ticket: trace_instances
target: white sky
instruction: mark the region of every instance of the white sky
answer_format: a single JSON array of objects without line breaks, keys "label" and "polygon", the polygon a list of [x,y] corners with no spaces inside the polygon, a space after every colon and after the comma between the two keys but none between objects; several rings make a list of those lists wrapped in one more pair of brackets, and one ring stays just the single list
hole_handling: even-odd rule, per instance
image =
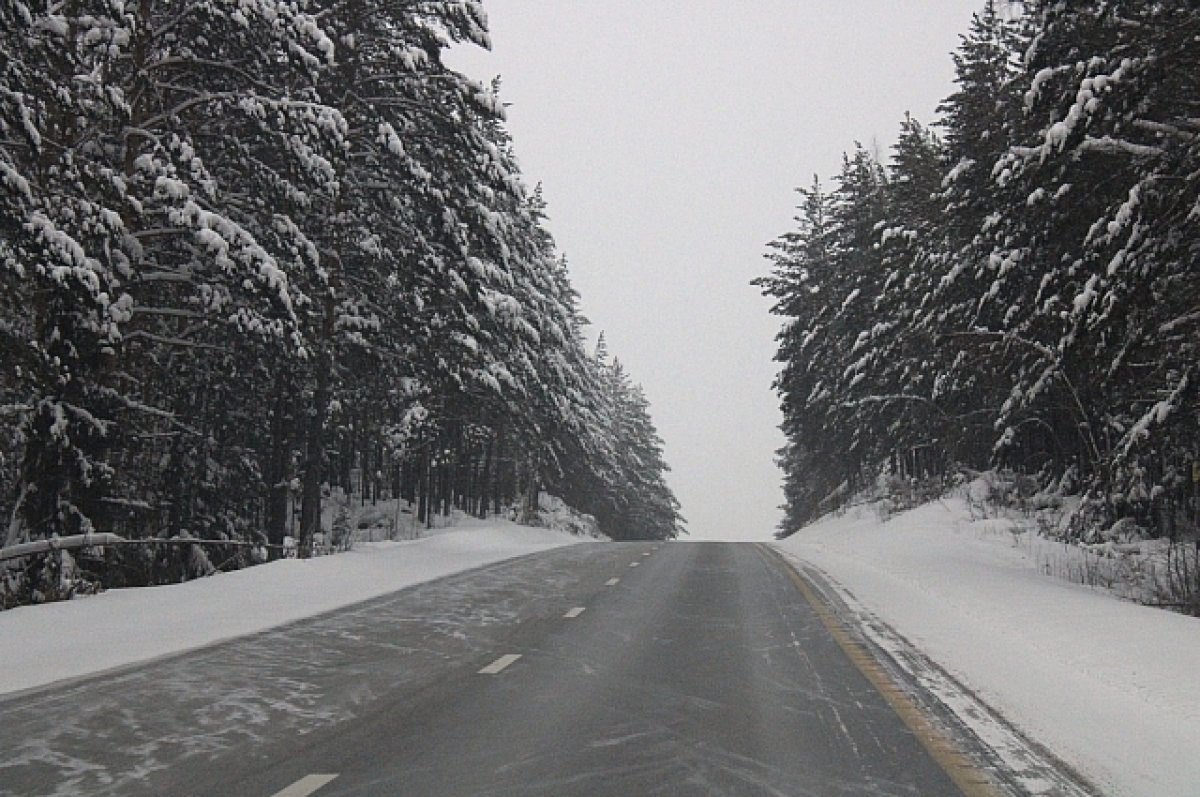
[{"label": "white sky", "polygon": [[549,228],[567,259],[584,311],[647,394],[692,539],[769,539],[778,523],[783,492],[773,453],[783,442],[777,400],[771,388],[778,321],[749,280],[766,272],[765,244],[791,228],[797,186],[808,186],[814,172],[831,179],[856,139],[887,152],[906,110],[923,122],[933,122],[935,105],[953,89],[951,54],[983,0],[486,0],[494,50],[457,50],[449,60],[458,69],[482,81],[500,74],[511,134],[527,183],[542,183],[549,206]]}]

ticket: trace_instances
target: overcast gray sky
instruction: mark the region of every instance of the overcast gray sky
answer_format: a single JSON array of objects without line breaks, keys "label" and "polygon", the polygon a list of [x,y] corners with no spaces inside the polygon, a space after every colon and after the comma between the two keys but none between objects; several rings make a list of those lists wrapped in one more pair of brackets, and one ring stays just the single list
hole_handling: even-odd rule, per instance
[{"label": "overcast gray sky", "polygon": [[493,51],[457,50],[449,60],[456,68],[484,81],[499,74],[516,150],[527,182],[543,184],[550,214],[549,228],[567,259],[584,311],[647,394],[692,539],[770,539],[780,516],[781,478],[772,458],[783,441],[772,384],[777,320],[749,281],[767,271],[765,244],[790,228],[797,186],[808,186],[814,173],[831,179],[856,139],[887,153],[905,111],[931,123],[937,103],[952,90],[952,52],[983,0],[487,0]]}]

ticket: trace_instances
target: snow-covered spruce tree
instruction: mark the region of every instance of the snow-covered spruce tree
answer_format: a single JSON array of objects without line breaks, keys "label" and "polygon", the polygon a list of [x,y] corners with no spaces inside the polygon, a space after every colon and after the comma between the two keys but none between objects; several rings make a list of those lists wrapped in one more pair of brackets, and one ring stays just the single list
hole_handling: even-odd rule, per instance
[{"label": "snow-covered spruce tree", "polygon": [[591,495],[582,508],[596,517],[602,530],[615,539],[673,539],[683,532],[683,519],[679,514],[679,504],[665,481],[665,474],[669,471],[662,454],[662,442],[650,417],[648,403],[640,386],[634,383],[618,360],[606,362],[604,348],[599,348],[593,361],[599,374],[602,401],[600,417],[603,428],[610,439],[603,447],[612,460],[602,464],[599,470],[606,480]]},{"label": "snow-covered spruce tree", "polygon": [[937,198],[944,171],[941,143],[917,121],[906,115],[886,173],[883,218],[876,223],[871,248],[878,251],[883,276],[869,300],[869,311],[852,325],[858,332],[845,356],[848,381],[841,397],[841,407],[853,414],[850,423],[872,461],[891,460],[888,467],[902,475],[914,477],[936,475],[943,469],[954,430],[947,413],[936,401],[937,373],[932,336],[917,323],[922,301],[929,288],[929,271],[921,267],[922,253],[938,239],[941,219]]},{"label": "snow-covered spruce tree", "polygon": [[787,445],[779,453],[787,499],[782,534],[786,535],[822,509],[838,505],[861,479],[885,463],[906,475],[927,475],[943,468],[949,433],[933,397],[936,381],[931,365],[931,336],[917,322],[927,286],[926,275],[913,265],[923,256],[925,242],[938,234],[938,192],[944,169],[939,142],[914,119],[905,118],[889,170],[881,167],[861,147],[846,157],[835,194],[825,196],[817,182],[804,196],[797,228],[772,243],[773,274],[755,282],[777,300],[773,312],[785,318],[776,359],[784,364],[775,386],[781,396]]},{"label": "snow-covered spruce tree", "polygon": [[1190,3],[1030,3],[1036,35],[1026,57],[1026,109],[1035,126],[1031,134],[1016,141],[997,168],[997,182],[1023,197],[1024,212],[1016,208],[998,229],[995,257],[1038,264],[1038,281],[1025,289],[1028,300],[1013,310],[1013,326],[1036,346],[1044,366],[1018,374],[1008,415],[1039,410],[1056,394],[1077,440],[1076,460],[1094,495],[1110,515],[1132,513],[1170,525],[1174,516],[1151,518],[1154,497],[1181,496],[1195,452],[1196,373],[1197,217],[1200,153],[1192,108],[1198,101],[1196,77],[1200,74],[1200,13]]},{"label": "snow-covered spruce tree", "polygon": [[[949,340],[959,341],[1004,377],[990,392],[1000,403],[995,419],[993,459],[1022,469],[1061,472],[1069,463],[1085,475],[1094,473],[1102,455],[1085,393],[1095,380],[1090,372],[1095,364],[1058,348],[1065,308],[1056,283],[1073,272],[1070,242],[1086,232],[1078,228],[1090,214],[1084,207],[1098,199],[1095,194],[1079,195],[1066,203],[1064,193],[1030,173],[1023,177],[1013,161],[1013,151],[1039,132],[1041,124],[1024,105],[1032,75],[1025,66],[1004,87],[998,120],[1000,131],[994,138],[1005,146],[990,168],[990,185],[979,190],[991,207],[981,221],[964,202],[964,220],[979,224],[973,240],[960,251],[961,260],[950,263],[943,284],[958,283],[952,289],[972,288],[974,295],[950,307],[944,331]],[[1022,34],[1025,41],[1035,40],[1035,29]]]},{"label": "snow-covered spruce tree", "polygon": [[819,380],[806,403],[815,423],[820,425],[833,450],[843,450],[843,478],[855,485],[865,469],[879,458],[869,431],[860,426],[858,409],[846,403],[861,379],[854,367],[853,353],[860,336],[876,322],[875,307],[885,280],[880,250],[875,245],[879,231],[886,222],[886,176],[883,167],[859,145],[851,155],[846,156],[833,193],[833,223],[835,247],[820,289],[825,301],[820,320],[808,327],[811,338],[805,348],[806,354],[818,360]]},{"label": "snow-covered spruce tree", "polygon": [[1010,18],[991,0],[975,16],[954,57],[957,89],[940,104],[944,165],[939,208],[930,231],[910,247],[921,296],[915,323],[932,342],[930,372],[936,376],[931,395],[941,416],[947,453],[955,461],[980,469],[992,462],[995,420],[1011,388],[1007,378],[1011,348],[993,333],[1004,326],[1006,309],[1001,302],[980,301],[994,287],[992,247],[986,233],[1001,217],[1004,200],[992,177],[994,164],[1007,150],[1022,121],[1019,81],[1025,42],[1022,17]]},{"label": "snow-covered spruce tree", "polygon": [[[874,246],[884,219],[886,178],[883,168],[861,147],[845,157],[835,190],[827,199],[817,189],[806,193],[798,230],[776,242],[772,256],[776,264],[772,277],[761,283],[764,291],[778,299],[774,312],[786,318],[777,359],[784,364],[776,383],[782,402],[785,435],[795,444],[782,452],[784,456],[802,456],[807,460],[795,463],[797,470],[820,461],[828,469],[808,477],[825,495],[814,495],[813,511],[835,503],[863,477],[865,468],[876,463],[879,454],[871,430],[860,428],[857,409],[850,402],[851,393],[866,376],[855,372],[853,352],[862,334],[875,324],[874,307],[886,279],[879,249]],[[808,456],[813,452],[821,452],[817,460]]]},{"label": "snow-covered spruce tree", "polygon": [[3,422],[16,430],[21,449],[4,453],[20,463],[12,503],[6,505],[7,542],[91,530],[101,517],[113,471],[109,463],[113,420],[121,398],[113,388],[115,353],[129,309],[118,288],[132,245],[123,235],[122,213],[128,206],[127,186],[111,162],[111,132],[124,118],[123,98],[108,91],[104,83],[109,48],[121,46],[118,27],[101,6],[81,14],[77,4],[48,13],[19,2],[0,2],[0,134],[0,272],[3,318],[0,322],[0,358],[5,399]]},{"label": "snow-covered spruce tree", "polygon": [[783,319],[775,359],[782,366],[773,386],[780,397],[783,416],[782,429],[789,443],[777,453],[777,461],[784,474],[785,492],[785,512],[780,529],[781,537],[793,533],[818,514],[822,501],[834,492],[844,478],[834,456],[827,456],[819,441],[805,437],[817,429],[804,411],[808,397],[814,393],[815,382],[808,370],[810,359],[802,354],[812,340],[810,324],[826,310],[823,289],[835,248],[832,197],[824,191],[818,178],[814,177],[811,187],[796,189],[801,198],[794,228],[771,243],[768,258],[772,264],[772,273],[753,282],[775,301],[771,311]]},{"label": "snow-covered spruce tree", "polygon": [[585,397],[595,392],[582,339],[582,321],[577,310],[577,296],[569,282],[564,262],[557,256],[552,239],[544,228],[545,205],[538,189],[510,214],[520,233],[508,247],[513,276],[510,294],[522,310],[522,318],[505,337],[505,371],[515,379],[518,390],[508,389],[502,405],[494,409],[505,421],[511,450],[526,462],[525,511],[535,511],[538,491],[545,488],[566,499],[570,484],[565,475],[573,466],[588,466],[597,455],[588,446],[590,430],[600,423]]},{"label": "snow-covered spruce tree", "polygon": [[616,484],[616,447],[620,444],[606,424],[609,413],[608,393],[605,387],[603,366],[607,353],[604,334],[600,334],[595,355],[588,353],[582,329],[586,323],[578,310],[578,296],[569,283],[565,260],[556,261],[552,277],[559,306],[563,307],[565,339],[556,362],[547,365],[563,389],[555,397],[558,421],[552,433],[555,468],[547,474],[547,489],[581,511],[595,515],[604,504],[610,485]]}]

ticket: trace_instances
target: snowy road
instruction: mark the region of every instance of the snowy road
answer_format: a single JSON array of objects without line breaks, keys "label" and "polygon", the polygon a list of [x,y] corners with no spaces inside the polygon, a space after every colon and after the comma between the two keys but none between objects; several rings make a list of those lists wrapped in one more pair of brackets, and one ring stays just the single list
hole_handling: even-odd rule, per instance
[{"label": "snowy road", "polygon": [[[114,674],[0,701],[0,794],[308,795],[579,795],[722,794],[811,795],[957,795],[963,792],[946,773],[966,759],[927,751],[894,706],[849,657],[799,591],[791,573],[764,548],[750,543],[580,544],[460,574],[293,625]],[[960,785],[976,776],[957,772]]]}]

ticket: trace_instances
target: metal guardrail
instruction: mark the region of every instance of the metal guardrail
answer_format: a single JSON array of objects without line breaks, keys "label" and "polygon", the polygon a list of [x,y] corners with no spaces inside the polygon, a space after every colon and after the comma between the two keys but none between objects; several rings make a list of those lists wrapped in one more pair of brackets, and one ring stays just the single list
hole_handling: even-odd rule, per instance
[{"label": "metal guardrail", "polygon": [[0,549],[0,561],[4,561],[57,550],[64,550],[88,547],[101,547],[127,542],[124,538],[112,533],[103,532],[97,533],[73,535],[45,539],[16,545]]},{"label": "metal guardrail", "polygon": [[98,533],[71,535],[28,542],[0,549],[0,562],[58,550],[66,550],[82,548],[96,548],[114,546],[160,545],[209,545],[233,547],[263,548],[284,551],[288,547],[272,544],[243,541],[188,538],[157,538],[127,539],[113,533],[99,532]]}]

